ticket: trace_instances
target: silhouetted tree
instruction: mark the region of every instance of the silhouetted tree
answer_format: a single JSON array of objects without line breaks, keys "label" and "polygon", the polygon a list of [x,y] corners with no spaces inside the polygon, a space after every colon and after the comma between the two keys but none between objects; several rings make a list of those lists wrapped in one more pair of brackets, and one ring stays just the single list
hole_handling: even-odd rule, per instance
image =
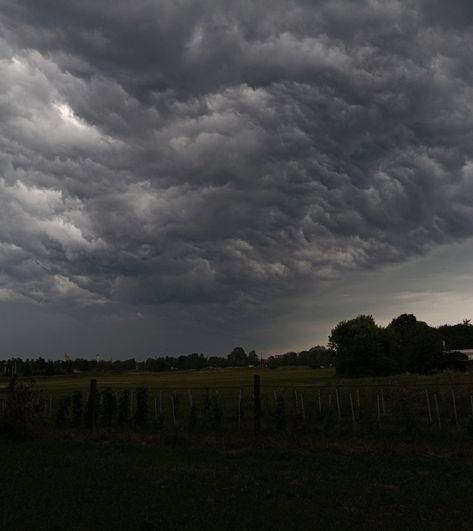
[{"label": "silhouetted tree", "polygon": [[461,324],[451,325],[444,325],[439,327],[438,330],[441,340],[445,341],[446,350],[456,350],[473,348],[473,324],[472,326],[467,318]]},{"label": "silhouetted tree", "polygon": [[384,345],[383,330],[375,324],[373,317],[370,315],[361,315],[356,318],[338,323],[331,333],[329,340],[331,347],[335,349],[337,353],[336,364],[337,373],[341,375],[373,375],[383,371],[380,365],[380,359],[384,358]]},{"label": "silhouetted tree", "polygon": [[403,314],[392,320],[387,329],[393,332],[395,341],[394,354],[397,364],[397,370],[402,371],[426,373],[444,368],[444,358],[442,354],[442,342],[439,332],[435,329],[430,327],[424,322],[418,321],[414,315],[410,314]]},{"label": "silhouetted tree", "polygon": [[233,366],[240,367],[248,365],[248,357],[245,351],[242,347],[235,347],[232,351],[227,357],[227,359],[229,366]]},{"label": "silhouetted tree", "polygon": [[259,359],[257,354],[255,350],[253,350],[248,353],[248,365],[252,365],[255,366],[259,365]]}]

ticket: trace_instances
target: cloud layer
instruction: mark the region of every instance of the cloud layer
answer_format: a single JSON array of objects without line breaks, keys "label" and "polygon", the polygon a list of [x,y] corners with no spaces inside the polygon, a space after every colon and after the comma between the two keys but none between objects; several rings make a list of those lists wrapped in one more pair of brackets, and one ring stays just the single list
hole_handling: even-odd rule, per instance
[{"label": "cloud layer", "polygon": [[153,0],[117,1],[0,0],[0,301],[102,305],[106,304],[207,305],[215,315],[267,306],[270,302],[317,289],[320,283],[345,273],[403,261],[438,245],[463,240],[473,235],[473,67],[472,8],[469,2],[442,2],[381,0],[279,1]]}]

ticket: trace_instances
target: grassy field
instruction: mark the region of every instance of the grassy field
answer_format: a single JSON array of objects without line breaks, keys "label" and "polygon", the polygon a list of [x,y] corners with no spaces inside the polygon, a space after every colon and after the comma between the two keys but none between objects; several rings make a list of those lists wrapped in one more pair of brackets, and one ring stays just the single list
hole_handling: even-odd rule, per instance
[{"label": "grassy field", "polygon": [[[250,432],[252,428],[252,411],[253,375],[261,375],[262,392],[263,428],[270,431],[274,428],[278,396],[283,398],[286,427],[291,430],[303,426],[309,429],[353,429],[358,431],[380,429],[385,431],[416,430],[466,433],[469,422],[473,426],[473,374],[453,372],[424,376],[418,375],[400,375],[388,377],[349,379],[338,378],[333,369],[314,369],[299,367],[270,370],[250,368],[154,373],[145,372],[80,374],[37,378],[35,384],[44,400],[47,415],[52,420],[61,397],[70,396],[73,391],[81,390],[86,398],[91,377],[97,378],[99,391],[109,387],[118,397],[121,390],[128,389],[132,391],[130,411],[133,412],[133,389],[144,385],[149,391],[148,419],[150,426],[157,421],[166,427],[186,429],[189,423],[190,403],[194,404],[197,416],[203,421],[205,402],[216,397],[222,412],[224,428],[233,431],[241,424],[242,429]],[[7,380],[0,381],[0,397],[5,395]]]},{"label": "grassy field", "polygon": [[[60,392],[87,388],[91,377],[97,378],[99,385],[116,389],[133,388],[140,386],[146,386],[152,389],[174,390],[185,389],[226,388],[230,387],[236,389],[247,386],[251,386],[254,374],[261,374],[265,384],[281,386],[307,386],[336,379],[334,369],[324,369],[292,368],[272,370],[249,368],[232,368],[195,371],[177,371],[156,373],[140,372],[116,373],[87,373],[34,378],[39,387],[47,391]],[[7,386],[7,379],[1,379],[0,384],[0,391]]]},{"label": "grassy field", "polygon": [[[123,428],[101,429],[91,433],[80,429],[47,429],[34,441],[10,441],[0,438],[0,504],[0,529],[5,531],[122,530],[126,531],[181,530],[292,530],[305,529],[342,530],[473,530],[473,510],[470,485],[473,472],[473,448],[464,421],[470,413],[470,398],[473,387],[473,375],[449,373],[424,377],[412,375],[354,380],[337,378],[331,369],[288,368],[275,370],[235,369],[196,372],[96,374],[99,388],[132,389],[144,385],[150,389],[150,417],[147,429],[136,430],[131,422]],[[217,431],[203,427],[188,432],[189,390],[200,409],[206,388],[220,399],[224,416],[223,428]],[[37,387],[54,401],[76,390],[86,391],[92,374],[38,378]],[[252,380],[255,373],[261,374],[263,394],[263,428],[261,437],[255,441],[252,430]],[[274,396],[285,396],[287,423],[283,432],[274,432]],[[400,422],[398,405],[407,397],[415,427],[412,431],[405,431],[405,418]],[[236,399],[241,388],[244,396],[242,430],[236,428]],[[356,429],[353,433],[348,397],[356,398],[359,391],[361,411],[355,411]],[[176,424],[171,423],[169,396],[181,397]],[[164,425],[156,425],[153,408],[162,397]],[[433,398],[439,399],[442,429],[437,428]],[[432,422],[427,417],[425,391],[430,395]],[[455,393],[458,422],[452,417],[452,389]],[[336,392],[339,398],[341,417],[337,418]],[[319,395],[324,415],[319,415]],[[305,406],[305,419],[302,415],[302,399]]]},{"label": "grassy field", "polygon": [[[217,369],[197,371],[177,371],[156,373],[140,372],[116,373],[87,373],[41,377],[34,377],[38,387],[48,392],[61,393],[87,389],[90,379],[96,378],[100,387],[111,387],[115,389],[134,388],[145,385],[151,389],[172,390],[202,390],[206,388],[217,389],[231,388],[235,389],[251,387],[255,373],[261,375],[262,386],[281,388],[309,388],[313,386],[355,387],[372,386],[428,386],[442,384],[454,385],[467,383],[473,387],[473,373],[446,372],[432,375],[418,375],[414,374],[363,378],[341,378],[336,376],[334,368],[314,369],[303,367],[288,367],[276,369],[240,368]],[[7,378],[0,378],[0,393],[9,384]]]},{"label": "grassy field", "polygon": [[10,444],[0,442],[0,467],[2,471],[0,528],[5,531],[78,531],[223,530],[301,530],[312,529],[335,530],[469,530],[473,528],[473,506],[471,502],[471,481],[473,467],[471,454],[453,455],[451,449],[443,447],[425,449],[422,453],[405,450],[361,446],[355,441],[345,441],[344,445],[298,449],[272,447],[258,448],[164,446],[141,442],[116,443],[108,441],[96,442],[41,441]]}]

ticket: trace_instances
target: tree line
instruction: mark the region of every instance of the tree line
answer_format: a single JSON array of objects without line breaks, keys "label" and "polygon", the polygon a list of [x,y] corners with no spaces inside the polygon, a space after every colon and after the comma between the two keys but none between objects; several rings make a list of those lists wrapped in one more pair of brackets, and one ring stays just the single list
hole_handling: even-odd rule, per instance
[{"label": "tree line", "polygon": [[336,352],[336,374],[352,376],[393,374],[398,373],[430,373],[450,368],[464,368],[467,356],[454,350],[473,348],[473,327],[468,319],[457,325],[445,325],[435,328],[422,321],[418,321],[413,314],[403,314],[393,319],[386,327],[378,326],[371,315],[361,315],[353,319],[339,322],[333,329],[329,338],[329,344]]},{"label": "tree line", "polygon": [[316,368],[332,367],[336,361],[336,354],[334,349],[323,346],[316,346],[309,349],[298,352],[291,351],[280,355],[269,356],[265,361],[266,366],[269,368],[275,368],[287,366],[306,366]]},{"label": "tree line", "polygon": [[[445,325],[435,328],[409,314],[403,314],[393,319],[386,327],[377,325],[371,315],[360,315],[353,319],[340,322],[332,329],[327,347],[317,346],[298,352],[293,351],[271,356],[264,360],[264,365],[269,368],[292,366],[306,366],[314,368],[335,366],[337,374],[351,376],[395,374],[407,372],[416,373],[429,373],[450,368],[465,368],[467,356],[454,351],[473,347],[473,326],[468,319],[456,325]],[[243,347],[235,347],[227,356],[207,356],[202,353],[176,356],[150,357],[142,362],[132,358],[126,360],[70,359],[66,356],[64,360],[47,360],[41,357],[30,359],[13,358],[0,361],[0,373],[6,376],[19,375],[27,377],[33,376],[63,374],[77,372],[116,372],[139,371],[162,372],[176,370],[198,370],[214,368],[260,366],[262,362],[254,349],[247,353]]]},{"label": "tree line", "polygon": [[275,368],[287,366],[306,366],[314,368],[325,367],[331,367],[335,365],[335,350],[323,346],[317,346],[298,352],[291,351],[280,355],[273,355],[262,361],[254,349],[247,353],[243,347],[235,347],[227,356],[207,356],[201,353],[193,353],[188,355],[155,357],[150,357],[143,361],[138,361],[134,358],[123,360],[113,360],[87,359],[81,358],[57,360],[47,360],[42,357],[24,359],[13,357],[7,360],[0,361],[0,374],[7,376],[17,375],[26,377],[35,376],[48,376],[79,372],[117,372],[138,371],[161,372],[177,370],[199,370],[212,368],[247,367],[263,365],[270,368]]},{"label": "tree line", "polygon": [[157,357],[150,357],[143,361],[137,361],[134,357],[126,360],[108,360],[79,358],[58,360],[47,360],[42,357],[23,359],[15,357],[0,361],[0,374],[7,376],[17,375],[26,377],[35,376],[48,376],[79,372],[116,372],[139,371],[162,372],[176,370],[199,370],[209,368],[244,367],[258,365],[260,361],[256,352],[252,350],[247,353],[243,347],[235,347],[227,356],[207,356],[201,353],[193,353],[188,355]]}]

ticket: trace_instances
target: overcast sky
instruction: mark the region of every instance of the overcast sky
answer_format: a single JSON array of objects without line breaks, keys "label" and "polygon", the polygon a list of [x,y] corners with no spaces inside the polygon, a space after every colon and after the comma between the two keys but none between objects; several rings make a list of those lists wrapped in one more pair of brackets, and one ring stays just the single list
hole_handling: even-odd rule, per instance
[{"label": "overcast sky", "polygon": [[470,0],[0,0],[0,356],[61,355],[124,357],[199,352],[225,354],[238,344],[267,354],[327,343],[328,332],[339,320],[370,312],[382,325],[404,311],[436,325],[473,317],[473,4]]}]

